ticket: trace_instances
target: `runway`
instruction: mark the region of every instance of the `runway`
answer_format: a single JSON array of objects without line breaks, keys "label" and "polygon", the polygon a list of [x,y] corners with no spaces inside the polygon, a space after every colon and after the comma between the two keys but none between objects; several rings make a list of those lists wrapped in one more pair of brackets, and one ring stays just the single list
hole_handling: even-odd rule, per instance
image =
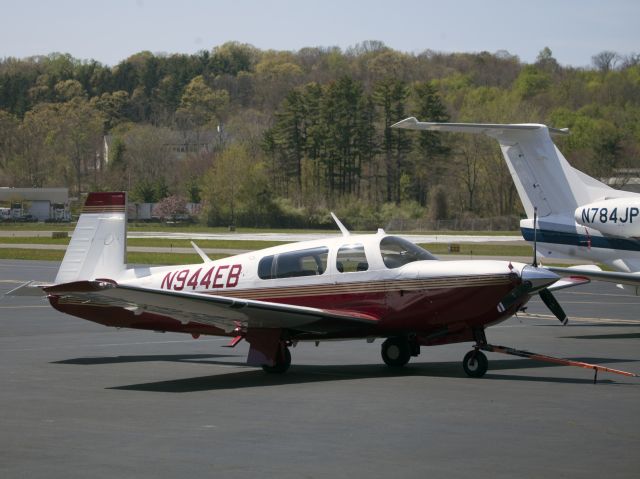
[{"label": "runway", "polygon": [[[205,477],[228,478],[267,477],[290,478],[419,477],[446,478],[491,477],[637,478],[640,464],[640,379],[600,373],[598,385],[592,384],[592,371],[488,353],[490,370],[482,380],[465,376],[460,362],[470,343],[427,348],[402,371],[391,371],[381,363],[380,342],[346,341],[299,345],[292,350],[293,364],[286,376],[270,376],[244,365],[247,349],[245,342],[234,349],[221,348],[227,340],[108,328],[58,313],[38,298],[3,298],[0,302],[0,478],[146,478]],[[531,300],[528,313],[486,330],[489,342],[640,373],[640,297],[630,296],[611,285],[598,283],[556,294],[571,320],[565,328],[536,300]],[[0,294],[27,280],[53,280],[57,263],[0,260]]]}]

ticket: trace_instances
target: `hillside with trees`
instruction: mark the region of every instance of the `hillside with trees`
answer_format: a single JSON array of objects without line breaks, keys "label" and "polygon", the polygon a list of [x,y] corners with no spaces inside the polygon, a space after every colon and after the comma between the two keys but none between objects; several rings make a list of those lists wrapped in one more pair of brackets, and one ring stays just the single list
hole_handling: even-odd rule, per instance
[{"label": "hillside with trees", "polygon": [[338,48],[305,48],[296,52],[263,50],[234,41],[193,55],[138,53],[112,67],[62,54],[0,61],[0,185],[19,187],[67,186],[76,196],[91,190],[128,189],[132,200],[154,203],[171,196],[203,204],[201,220],[211,225],[270,226],[315,226],[329,223],[328,210],[334,210],[352,227],[371,228],[405,220],[428,226],[471,227],[477,218],[493,218],[491,227],[515,227],[522,208],[497,145],[483,137],[392,130],[388,126],[410,115],[425,121],[532,122],[570,128],[572,135],[555,140],[572,165],[600,179],[640,166],[640,55],[623,56],[607,51],[594,54],[591,68],[575,68],[559,65],[547,47],[531,65],[506,52],[442,53],[427,50],[417,55],[395,51],[380,42],[368,41],[343,51]]}]

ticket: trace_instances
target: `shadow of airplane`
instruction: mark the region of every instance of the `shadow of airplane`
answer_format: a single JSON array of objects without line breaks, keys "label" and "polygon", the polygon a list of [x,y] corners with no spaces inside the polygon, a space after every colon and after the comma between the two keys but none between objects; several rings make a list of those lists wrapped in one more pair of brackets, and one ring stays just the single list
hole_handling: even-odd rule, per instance
[{"label": "shadow of airplane", "polygon": [[[241,366],[242,370],[204,376],[111,387],[112,390],[181,393],[263,387],[310,383],[380,378],[407,377],[459,378],[471,381],[463,372],[460,362],[435,362],[413,363],[404,369],[391,369],[382,364],[350,365],[293,365],[285,375],[265,374],[261,369],[247,369],[245,362],[218,361],[223,355],[195,354],[193,355],[161,355],[78,358],[54,362],[58,364],[88,365],[162,361],[175,362],[191,362],[201,364],[232,366]],[[572,384],[590,384],[594,382],[590,371],[585,373],[583,378],[563,378],[544,376],[532,376],[509,374],[495,374],[496,371],[534,369],[559,367],[559,365],[524,359],[507,360],[490,360],[490,370],[483,380],[512,380]],[[595,364],[629,362],[627,359],[595,358],[572,358],[571,359]],[[608,379],[598,379],[599,383],[627,384]]]},{"label": "shadow of airplane", "polygon": [[184,355],[143,355],[135,356],[131,355],[123,356],[91,357],[76,358],[57,361],[53,361],[52,364],[94,365],[145,362],[157,362],[161,361],[174,362],[197,363],[207,362],[211,364],[235,364],[245,366],[245,362],[232,363],[216,361],[202,361],[208,359],[234,357],[240,357],[240,355],[224,354],[188,354]]},{"label": "shadow of airplane", "polygon": [[640,339],[640,331],[635,333],[628,333],[608,334],[592,335],[562,336],[561,339]]}]

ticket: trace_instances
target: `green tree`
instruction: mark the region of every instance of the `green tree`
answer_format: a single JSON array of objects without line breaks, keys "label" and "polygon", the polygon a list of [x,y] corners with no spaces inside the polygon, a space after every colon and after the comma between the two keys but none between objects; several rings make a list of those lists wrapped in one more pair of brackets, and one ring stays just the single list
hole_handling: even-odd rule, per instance
[{"label": "green tree", "polygon": [[210,69],[217,74],[228,74],[236,77],[240,72],[251,72],[255,70],[255,65],[259,59],[260,53],[256,48],[248,44],[244,44],[237,42],[228,42],[213,49],[209,62]]},{"label": "green tree", "polygon": [[521,98],[528,99],[545,92],[551,87],[551,79],[549,74],[544,72],[533,66],[526,66],[521,72],[515,83],[515,89]]},{"label": "green tree", "polygon": [[59,101],[64,102],[70,101],[76,98],[85,99],[88,97],[82,85],[79,81],[75,80],[64,80],[57,83],[54,88],[55,93],[56,97]]},{"label": "green tree", "polygon": [[399,203],[400,199],[400,179],[406,165],[406,157],[411,148],[411,139],[407,136],[405,131],[400,129],[391,129],[390,126],[394,123],[405,117],[405,103],[409,95],[409,91],[405,83],[391,78],[376,84],[373,97],[376,103],[381,108],[383,128],[384,126],[382,145],[386,170],[386,201]]},{"label": "green tree", "polygon": [[125,121],[130,120],[132,116],[130,98],[126,91],[119,91],[103,93],[101,96],[96,96],[91,99],[91,103],[96,109],[102,113],[105,119],[105,127],[108,131]]},{"label": "green tree", "polygon": [[5,184],[12,184],[14,180],[13,175],[10,170],[13,162],[15,162],[17,146],[18,146],[18,138],[20,123],[17,118],[4,110],[0,110],[0,171]]},{"label": "green tree", "polygon": [[104,130],[104,117],[85,100],[77,98],[69,102],[60,105],[60,112],[61,118],[57,126],[58,141],[61,147],[61,153],[71,165],[74,173],[76,190],[79,196],[83,191],[84,179],[91,175],[94,186],[98,183],[98,174],[103,165],[101,155]]},{"label": "green tree", "polygon": [[168,185],[172,186],[171,181],[175,176],[173,161],[170,145],[175,144],[176,140],[174,134],[167,128],[154,127],[149,125],[134,125],[121,135],[126,148],[123,157],[126,163],[126,173],[122,176],[121,180],[126,183],[126,189],[135,192],[131,197],[148,202],[154,202],[168,195]]},{"label": "green tree", "polygon": [[[417,149],[418,155],[413,157],[413,167],[414,171],[412,185],[413,194],[412,199],[425,206],[428,197],[430,188],[441,183],[446,170],[446,164],[450,149],[443,141],[447,138],[440,133],[424,131],[417,138]],[[418,82],[413,84],[413,90],[415,99],[414,106],[415,115],[422,121],[433,122],[447,122],[450,118],[445,105],[441,98],[435,85],[431,82]]]},{"label": "green tree", "polygon": [[178,113],[182,115],[185,120],[185,125],[190,125],[198,127],[220,121],[221,116],[229,102],[229,96],[227,90],[215,90],[209,87],[205,82],[203,76],[197,76],[190,81],[182,96]]},{"label": "green tree", "polygon": [[256,213],[261,214],[271,206],[267,192],[269,191],[267,177],[262,163],[253,161],[247,150],[242,145],[233,144],[217,157],[213,165],[204,176],[202,184],[202,196],[204,203],[204,211],[209,225],[235,225],[249,217],[255,219]]}]

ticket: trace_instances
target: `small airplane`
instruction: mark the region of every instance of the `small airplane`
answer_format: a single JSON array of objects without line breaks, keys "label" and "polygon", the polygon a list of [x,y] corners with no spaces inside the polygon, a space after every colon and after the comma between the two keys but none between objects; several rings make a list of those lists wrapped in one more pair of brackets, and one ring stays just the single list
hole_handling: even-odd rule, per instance
[{"label": "small airplane", "polygon": [[463,369],[470,377],[482,377],[488,369],[488,361],[482,351],[498,352],[569,365],[633,376],[634,374],[586,363],[550,357],[489,344],[484,330],[511,317],[537,293],[561,322],[566,320],[566,315],[550,292],[559,275],[533,265],[504,261],[440,261],[427,251],[408,241],[379,230],[376,234],[354,235],[333,215],[342,235],[321,240],[307,241],[263,249],[213,261],[192,242],[203,262],[190,265],[128,268],[126,261],[126,192],[102,192],[89,194],[54,282],[50,284],[29,282],[16,288],[9,295],[45,295],[53,307],[62,312],[112,327],[190,333],[195,338],[202,334],[231,337],[229,348],[244,340],[249,343],[248,364],[258,366],[270,373],[284,373],[291,364],[290,347],[301,341],[316,342],[341,339],[384,339],[381,349],[383,362],[392,367],[402,367],[425,346],[471,341],[476,345],[463,358]]},{"label": "small airplane", "polygon": [[484,134],[497,140],[514,182],[527,216],[520,224],[522,235],[529,242],[537,241],[540,255],[551,260],[555,258],[576,258],[606,265],[618,271],[603,271],[594,264],[566,268],[548,267],[562,276],[590,278],[618,283],[621,288],[640,296],[640,194],[612,188],[572,167],[552,141],[551,135],[567,135],[569,130],[551,128],[541,124],[497,124],[421,122],[411,117],[394,124],[392,128]]}]

